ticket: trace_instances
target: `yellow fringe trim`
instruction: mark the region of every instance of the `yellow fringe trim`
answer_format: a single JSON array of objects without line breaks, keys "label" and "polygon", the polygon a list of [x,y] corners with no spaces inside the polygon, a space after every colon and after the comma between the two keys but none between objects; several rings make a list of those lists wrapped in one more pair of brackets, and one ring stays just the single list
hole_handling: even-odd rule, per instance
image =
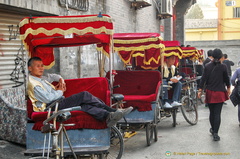
[{"label": "yellow fringe trim", "polygon": [[[135,53],[133,50],[130,54],[129,58],[127,60],[123,59],[119,52],[118,53],[119,56],[122,61],[126,64],[128,64],[130,61],[132,56],[133,57],[138,57],[138,56],[142,57],[146,56],[142,53]],[[154,57],[151,58],[147,61],[144,59],[143,63],[147,65],[150,65],[153,60],[156,64],[159,64],[160,60],[160,56],[157,57],[159,58],[155,59]]]},{"label": "yellow fringe trim", "polygon": [[164,45],[162,44],[151,44],[149,45],[145,46],[147,45],[143,45],[136,47],[114,47],[114,50],[115,52],[120,51],[145,51],[147,49],[154,48],[159,49],[160,48],[164,48]]},{"label": "yellow fringe trim", "polygon": [[22,20],[19,24],[20,27],[25,26],[23,25],[30,23],[28,22],[37,23],[60,23],[58,24],[63,23],[80,23],[89,22],[100,21],[112,23],[112,19],[111,18],[106,16],[100,17],[95,16],[85,17],[61,17],[55,16],[57,17],[45,17],[31,18],[33,19],[29,18],[26,18]]},{"label": "yellow fringe trim", "polygon": [[44,65],[44,68],[47,69],[51,69],[55,64],[55,60],[49,65]]},{"label": "yellow fringe trim", "polygon": [[160,37],[156,37],[158,38],[147,38],[143,39],[129,40],[122,40],[114,39],[114,43],[119,44],[133,44],[140,43],[151,42],[155,42],[160,40],[161,41]]},{"label": "yellow fringe trim", "polygon": [[96,50],[103,53],[105,55],[109,58],[109,54],[112,52],[109,53],[104,50],[103,47],[96,47]]},{"label": "yellow fringe trim", "polygon": [[182,57],[179,53],[172,51],[174,52],[167,53],[163,53],[163,56],[165,57],[174,56],[172,55],[176,56],[180,59],[182,59]]},{"label": "yellow fringe trim", "polygon": [[107,34],[111,35],[113,34],[113,30],[107,29],[103,26],[104,27],[96,28],[98,29],[92,27],[88,27],[84,29],[80,30],[75,28],[71,28],[67,30],[64,30],[59,28],[55,28],[51,30],[48,30],[44,28],[39,28],[35,30],[31,29],[33,28],[28,28],[25,32],[25,34],[21,35],[20,34],[20,39],[25,40],[25,39],[28,35],[29,34],[36,35],[40,33],[43,33],[47,35],[48,36],[50,36],[57,33],[60,34],[64,35],[68,35],[74,33],[78,35],[84,35],[85,33],[92,32],[94,34],[99,34],[103,32],[105,32]]},{"label": "yellow fringe trim", "polygon": [[179,47],[165,47],[165,49],[166,51],[177,50],[182,53],[184,51]]},{"label": "yellow fringe trim", "polygon": [[140,67],[147,70],[151,70],[149,69],[153,70],[157,70],[159,68],[157,67],[148,67],[142,66]]}]

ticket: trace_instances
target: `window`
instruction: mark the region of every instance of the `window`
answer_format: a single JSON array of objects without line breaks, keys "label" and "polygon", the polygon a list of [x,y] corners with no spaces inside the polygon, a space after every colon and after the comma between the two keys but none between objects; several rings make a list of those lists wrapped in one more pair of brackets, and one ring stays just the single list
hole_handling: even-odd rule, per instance
[{"label": "window", "polygon": [[234,7],[233,10],[233,18],[240,18],[240,7]]}]

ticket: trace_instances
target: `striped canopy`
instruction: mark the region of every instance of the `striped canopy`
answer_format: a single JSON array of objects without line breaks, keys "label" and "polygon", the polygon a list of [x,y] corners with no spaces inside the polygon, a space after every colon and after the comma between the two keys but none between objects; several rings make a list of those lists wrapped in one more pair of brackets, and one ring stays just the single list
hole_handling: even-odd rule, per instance
[{"label": "striped canopy", "polygon": [[114,47],[114,51],[118,53],[122,61],[127,65],[132,65],[133,61],[133,59],[135,60],[135,64],[143,69],[156,69],[160,64],[160,58],[161,52],[164,48],[164,46],[162,43],[162,39],[158,33],[116,33],[113,35]]},{"label": "striped canopy", "polygon": [[173,56],[173,55],[178,57],[180,60],[182,57],[182,50],[180,46],[180,42],[178,41],[163,41],[163,43],[165,46],[164,52],[163,56],[166,57]]},{"label": "striped canopy", "polygon": [[44,65],[48,68],[54,65],[54,60],[53,47],[63,47],[78,46],[90,44],[97,44],[99,49],[107,55],[109,55],[112,42],[113,28],[112,19],[107,15],[95,15],[61,16],[37,17],[27,17],[22,20],[19,25],[20,27],[20,37],[29,53],[29,57],[37,56],[42,58]]}]

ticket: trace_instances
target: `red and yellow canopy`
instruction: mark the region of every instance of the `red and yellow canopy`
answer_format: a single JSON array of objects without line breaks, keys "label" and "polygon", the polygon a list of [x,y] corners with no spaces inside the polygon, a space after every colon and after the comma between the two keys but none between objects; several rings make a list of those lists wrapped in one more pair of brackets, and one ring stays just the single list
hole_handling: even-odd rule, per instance
[{"label": "red and yellow canopy", "polygon": [[180,60],[182,57],[182,50],[180,46],[180,42],[178,41],[163,41],[163,43],[165,46],[164,52],[163,55],[165,57],[173,56],[173,55],[178,57]]},{"label": "red and yellow canopy", "polygon": [[203,57],[203,50],[198,50],[194,47],[181,47],[182,51],[183,51],[182,56],[182,58],[189,58],[193,60],[202,59]]},{"label": "red and yellow canopy", "polygon": [[19,24],[20,28],[20,37],[23,41],[26,48],[29,52],[29,57],[37,56],[42,58],[45,66],[50,67],[54,65],[54,60],[53,47],[63,47],[78,46],[90,44],[97,44],[102,51],[108,55],[110,52],[110,48],[112,43],[113,27],[112,21],[110,16],[104,14],[100,16],[96,15],[66,16],[60,16],[38,17],[28,17],[23,19]]},{"label": "red and yellow canopy", "polygon": [[114,51],[118,53],[123,62],[127,65],[131,65],[132,63],[132,59],[135,58],[135,61],[136,65],[141,67],[144,69],[156,69],[160,64],[160,60],[161,50],[165,47],[162,43],[162,39],[158,33],[116,33],[113,35],[114,43]]}]

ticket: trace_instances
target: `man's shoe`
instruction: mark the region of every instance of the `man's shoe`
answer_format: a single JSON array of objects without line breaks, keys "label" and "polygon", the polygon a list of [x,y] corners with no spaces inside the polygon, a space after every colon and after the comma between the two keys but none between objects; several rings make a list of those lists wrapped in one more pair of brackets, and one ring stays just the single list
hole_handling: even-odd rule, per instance
[{"label": "man's shoe", "polygon": [[164,108],[172,108],[172,106],[167,102],[166,102],[163,107]]},{"label": "man's shoe", "polygon": [[123,112],[121,110],[117,110],[114,112],[110,112],[110,113],[107,118],[107,126],[110,127],[114,126],[123,116]]},{"label": "man's shoe", "polygon": [[119,109],[122,111],[123,115],[124,116],[130,113],[133,109],[133,107],[131,105],[130,107],[123,109]]},{"label": "man's shoe", "polygon": [[213,140],[215,141],[219,141],[220,139],[220,138],[217,133],[214,133],[213,136]]},{"label": "man's shoe", "polygon": [[171,105],[172,107],[181,106],[183,104],[176,101],[174,101]]}]

